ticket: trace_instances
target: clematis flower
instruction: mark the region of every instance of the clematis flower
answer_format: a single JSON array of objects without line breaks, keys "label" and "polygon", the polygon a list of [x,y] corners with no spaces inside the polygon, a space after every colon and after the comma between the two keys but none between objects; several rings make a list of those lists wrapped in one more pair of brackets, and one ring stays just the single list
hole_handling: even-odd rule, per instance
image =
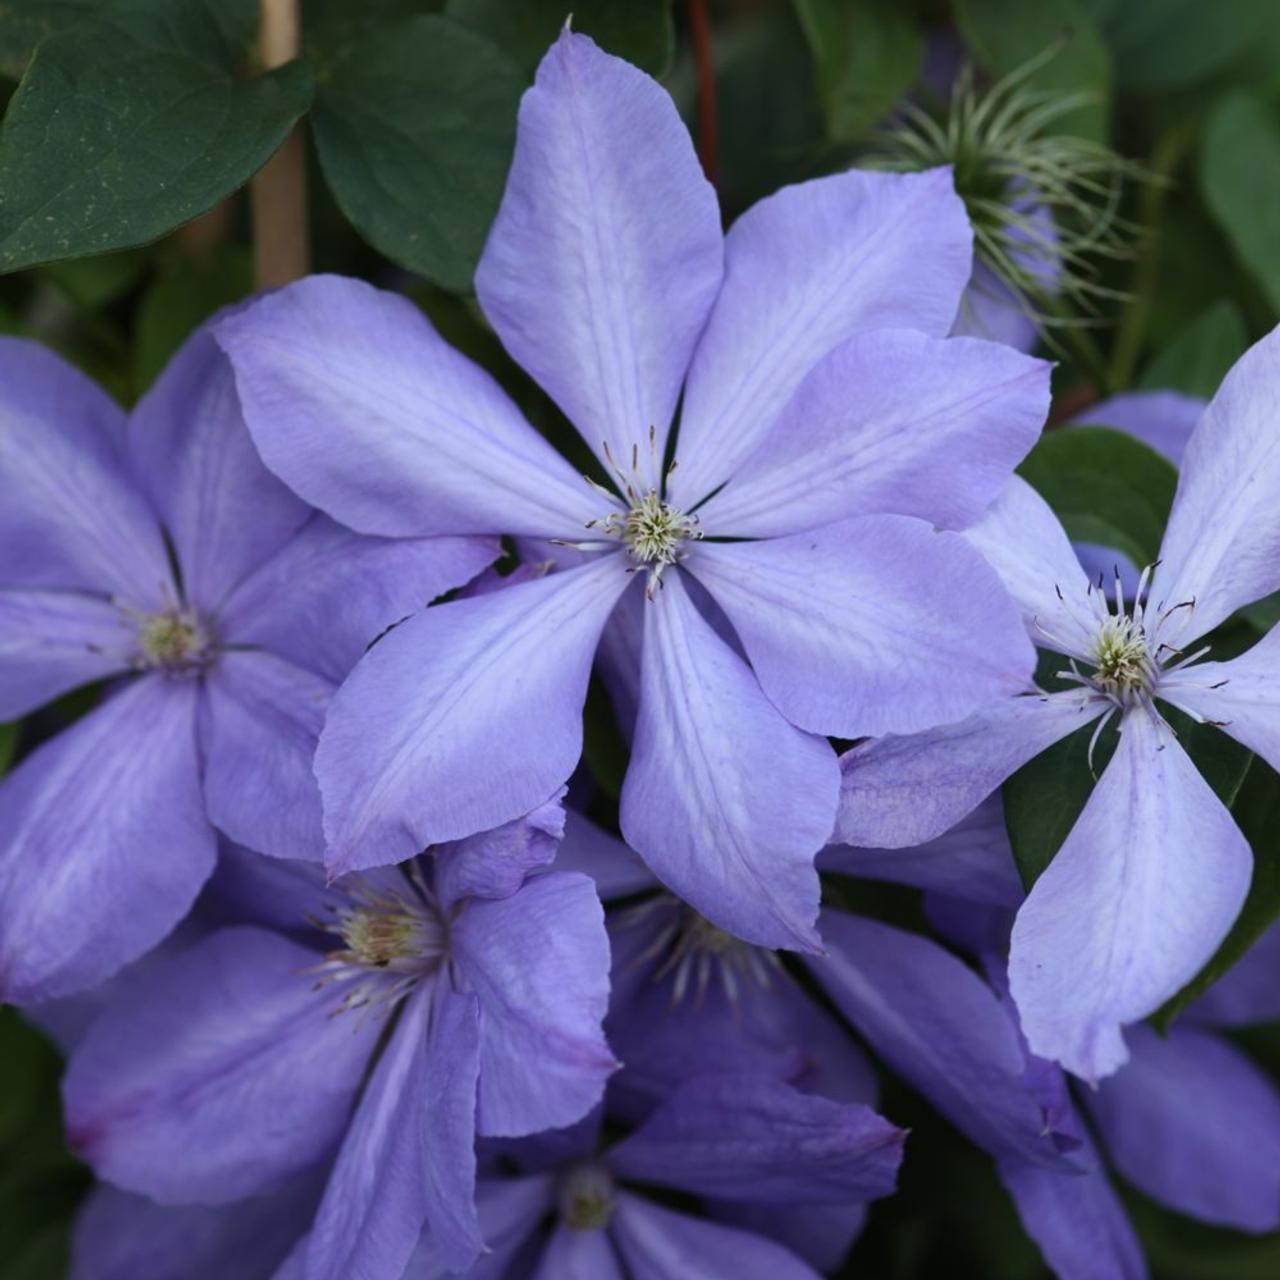
[{"label": "clematis flower", "polygon": [[889,737],[856,748],[845,757],[839,838],[861,845],[905,846],[929,839],[955,822],[1025,762],[1082,725],[1120,723],[1120,744],[1067,839],[1020,909],[1012,940],[1010,983],[1032,1051],[1092,1081],[1110,1074],[1128,1058],[1121,1028],[1149,1014],[1193,977],[1218,946],[1239,912],[1251,878],[1250,846],[1159,713],[1164,703],[1220,728],[1274,766],[1280,763],[1280,635],[1274,629],[1249,651],[1227,662],[1203,661],[1210,649],[1202,639],[1232,612],[1280,587],[1280,457],[1272,447],[1272,408],[1280,377],[1280,334],[1273,333],[1249,350],[1227,376],[1189,441],[1158,567],[1144,571],[1138,596],[1128,601],[1117,583],[1113,608],[1083,573],[1056,518],[1029,486],[1015,480],[969,536],[1003,576],[1039,643],[1069,660],[1064,674],[1077,688],[1006,700],[952,726],[915,736]]},{"label": "clematis flower", "polygon": [[[496,533],[564,542],[586,553],[581,566],[415,616],[376,646],[332,703],[317,756],[332,872],[397,861],[428,845],[499,824],[534,805],[568,777],[582,752],[581,707],[601,630],[625,596],[643,592],[642,692],[622,806],[622,829],[666,883],[719,925],[767,946],[814,947],[819,891],[811,860],[829,835],[839,782],[825,736],[908,731],[951,720],[1025,684],[1032,657],[998,583],[960,537],[948,532],[978,515],[1034,440],[1047,408],[1047,365],[976,339],[945,341],[971,268],[971,234],[945,169],[918,175],[849,173],[785,189],[747,212],[723,238],[716,202],[669,96],[644,74],[567,30],[547,54],[522,105],[513,168],[476,277],[479,303],[509,352],[551,395],[596,453],[609,484],[586,483],[529,426],[492,378],[446,346],[414,306],[356,281],[317,276],[270,295],[217,328],[266,463],[307,499],[358,531],[388,535]],[[664,466],[679,401],[678,466]]]},{"label": "clematis flower", "polygon": [[321,856],[320,802],[310,765],[326,702],[363,650],[385,628],[476,574],[498,551],[482,538],[391,540],[356,536],[301,502],[263,467],[242,422],[229,366],[205,329],[188,341],[129,416],[81,374],[33,342],[0,338],[0,718],[12,720],[75,687],[118,676],[100,706],[28,755],[0,785],[0,999],[27,1003],[91,985],[149,949],[183,916],[215,864],[215,825],[268,854],[315,858]]},{"label": "clematis flower", "polygon": [[483,1247],[473,1201],[476,1134],[514,1136],[572,1124],[597,1104],[614,1063],[600,1028],[608,998],[608,944],[593,884],[578,873],[538,872],[552,857],[563,817],[558,803],[498,830],[446,847],[401,868],[350,878],[328,889],[316,869],[227,852],[231,892],[264,923],[222,928],[166,964],[155,963],[98,1019],[72,1055],[64,1086],[69,1142],[105,1181],[165,1204],[221,1204],[272,1192],[325,1161],[334,1161],[299,1262],[308,1280],[398,1279],[427,1221],[440,1256],[456,1271],[470,1265]]}]

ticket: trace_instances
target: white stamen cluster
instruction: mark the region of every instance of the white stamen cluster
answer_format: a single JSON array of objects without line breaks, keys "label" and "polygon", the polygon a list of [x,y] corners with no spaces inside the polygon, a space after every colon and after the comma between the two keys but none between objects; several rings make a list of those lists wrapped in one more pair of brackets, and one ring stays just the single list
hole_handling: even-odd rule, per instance
[{"label": "white stamen cluster", "polygon": [[128,615],[137,630],[138,654],[135,663],[140,669],[159,670],[178,675],[189,674],[207,666],[212,659],[213,641],[206,628],[193,610],[173,606],[153,615],[129,611]]}]

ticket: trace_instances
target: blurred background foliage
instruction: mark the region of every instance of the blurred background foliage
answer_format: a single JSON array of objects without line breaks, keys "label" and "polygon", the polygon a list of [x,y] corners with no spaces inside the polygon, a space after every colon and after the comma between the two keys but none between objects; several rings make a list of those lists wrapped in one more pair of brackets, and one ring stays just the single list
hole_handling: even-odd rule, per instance
[{"label": "blurred background foliage", "polygon": [[[1007,76],[1059,108],[1043,132],[1113,149],[1128,165],[1117,211],[1125,248],[1091,263],[1094,305],[1087,324],[1046,329],[1055,360],[1055,424],[1120,390],[1164,387],[1207,397],[1242,350],[1280,321],[1280,2],[1268,0],[572,0],[301,0],[302,58],[266,72],[259,63],[257,0],[0,0],[0,331],[47,342],[131,404],[194,325],[255,288],[254,231],[246,185],[299,120],[308,137],[309,235],[312,269],[356,274],[411,294],[450,340],[495,373],[541,430],[584,466],[590,464],[553,405],[505,356],[470,297],[470,279],[506,179],[519,97],[571,6],[574,27],[663,80],[681,107],[721,196],[726,222],[779,185],[875,159],[906,101],[945,122],[950,79],[967,63],[980,91]],[[846,1274],[888,1280],[1029,1280],[1047,1274],[986,1159],[890,1079],[883,1110],[912,1131],[900,1193],[875,1205]],[[61,1144],[56,1048],[11,1009],[0,1010],[0,1280],[63,1276],[68,1222],[91,1179]],[[1146,447],[1104,431],[1047,435],[1024,469],[1077,534],[1151,559],[1173,494],[1173,470]],[[1195,1225],[1125,1191],[1155,1274],[1165,1280],[1273,1280],[1280,1275],[1280,1241]],[[1211,971],[1228,964],[1280,910],[1280,783],[1260,762],[1230,757],[1214,733],[1200,760],[1253,839],[1259,870],[1246,919]],[[1083,794],[1070,794],[1059,759],[1011,782],[1006,798],[1018,858],[1028,879],[1051,857]],[[79,693],[19,726],[0,726],[0,770],[90,703],[93,691]],[[604,792],[617,791],[619,739],[597,690],[588,705],[588,760]],[[845,884],[860,909],[894,919],[918,911],[907,891]],[[1280,1072],[1280,1027],[1241,1034],[1253,1055]],[[1274,603],[1234,626],[1274,622]]]}]

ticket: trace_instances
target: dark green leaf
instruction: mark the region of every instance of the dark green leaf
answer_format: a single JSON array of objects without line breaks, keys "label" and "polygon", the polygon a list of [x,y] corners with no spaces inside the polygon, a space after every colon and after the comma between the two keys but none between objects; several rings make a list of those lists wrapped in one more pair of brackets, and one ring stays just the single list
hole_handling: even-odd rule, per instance
[{"label": "dark green leaf", "polygon": [[1166,459],[1130,435],[1107,427],[1081,426],[1045,433],[1019,468],[1019,472],[1046,499],[1072,539],[1113,547],[1140,566],[1156,561],[1177,482],[1177,472]]},{"label": "dark green leaf", "polygon": [[70,259],[48,264],[41,269],[41,275],[53,282],[78,309],[97,310],[118,298],[139,281],[147,266],[146,256],[136,249],[122,252],[77,259]]},{"label": "dark green leaf", "polygon": [[12,762],[16,749],[20,728],[20,722],[14,722],[0,723],[0,777],[4,776]]},{"label": "dark green leaf", "polygon": [[232,74],[244,51],[246,6],[209,0],[127,0],[44,41],[31,62],[0,129],[0,270],[11,270],[54,259],[91,255],[150,241],[203,212],[244,183],[268,159],[309,104],[312,90],[309,70],[297,62],[252,80]]},{"label": "dark green leaf", "polygon": [[1280,117],[1265,100],[1246,94],[1234,94],[1221,102],[1210,117],[1204,134],[1199,164],[1199,182],[1204,199],[1230,241],[1236,255],[1263,288],[1274,311],[1280,311],[1280,258],[1275,249],[1280,237]]},{"label": "dark green leaf", "polygon": [[490,41],[450,21],[428,16],[386,26],[351,48],[334,67],[319,96],[314,117],[316,140],[326,177],[342,209],[369,242],[392,259],[452,290],[469,290],[475,266],[502,193],[514,143],[515,116],[522,85],[520,73]]},{"label": "dark green leaf", "polygon": [[584,735],[583,758],[595,781],[609,795],[617,799],[620,794],[629,759],[629,752],[626,742],[618,728],[611,700],[603,682],[594,677],[590,684],[584,710]]},{"label": "dark green leaf", "polygon": [[1068,93],[1088,91],[1094,100],[1059,118],[1050,126],[1054,132],[1102,140],[1107,138],[1111,77],[1110,56],[1093,21],[1075,0],[955,0],[956,24],[977,61],[992,75],[1000,77],[1020,69],[1049,49],[1056,51],[1025,82],[1038,90]]},{"label": "dark green leaf", "polygon": [[348,0],[301,0],[301,27],[304,54],[323,67],[378,26],[389,22],[438,12],[444,7],[443,0],[360,0],[359,4]]},{"label": "dark green leaf", "polygon": [[819,91],[823,101],[829,136],[838,142],[856,138],[887,113],[913,85],[923,53],[923,38],[911,11],[897,0],[792,0],[816,62]]},{"label": "dark green leaf", "polygon": [[1151,360],[1139,381],[1144,389],[1168,389],[1207,399],[1212,397],[1226,372],[1243,353],[1249,342],[1243,314],[1235,303],[1224,299],[1199,315],[1181,330],[1169,344]]},{"label": "dark green leaf", "polygon": [[134,379],[139,392],[146,389],[189,334],[220,308],[246,295],[252,288],[252,260],[247,250],[223,248],[202,260],[179,259],[167,264],[156,276],[142,300],[137,316],[134,351]]},{"label": "dark green leaf", "polygon": [[666,73],[675,47],[671,0],[522,0],[516,5],[507,0],[448,0],[445,12],[456,21],[494,41],[529,78],[571,14],[573,30],[591,36],[604,50],[635,64],[656,77]]},{"label": "dark green leaf", "polygon": [[41,41],[105,5],[110,0],[0,0],[0,73],[16,79],[20,77],[32,52]]}]

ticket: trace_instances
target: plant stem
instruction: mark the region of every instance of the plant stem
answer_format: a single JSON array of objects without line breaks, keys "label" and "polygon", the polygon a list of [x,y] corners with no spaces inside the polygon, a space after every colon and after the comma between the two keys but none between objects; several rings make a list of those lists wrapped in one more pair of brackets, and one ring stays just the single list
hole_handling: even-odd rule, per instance
[{"label": "plant stem", "polygon": [[[306,157],[300,124],[296,127],[251,183],[251,193],[256,287],[261,289],[277,287],[308,274],[310,257],[308,215]],[[300,45],[299,0],[261,0],[260,51],[264,69],[270,70],[297,57]]]},{"label": "plant stem", "polygon": [[717,109],[714,65],[711,48],[711,31],[705,0],[689,0],[688,7],[691,40],[696,70],[698,115],[698,149],[704,173],[714,187],[717,180]]}]

